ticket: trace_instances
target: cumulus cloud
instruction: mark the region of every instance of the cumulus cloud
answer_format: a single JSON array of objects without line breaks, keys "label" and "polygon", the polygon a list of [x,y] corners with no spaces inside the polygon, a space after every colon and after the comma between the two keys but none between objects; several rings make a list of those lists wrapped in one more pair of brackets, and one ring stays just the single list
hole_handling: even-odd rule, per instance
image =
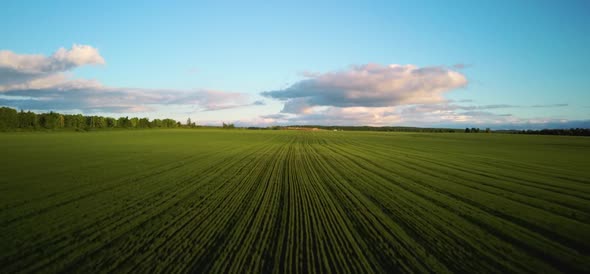
[{"label": "cumulus cloud", "polygon": [[17,54],[11,51],[5,50],[0,50],[0,91],[11,89],[16,85],[35,85],[41,83],[55,82],[58,74],[80,66],[89,65],[98,65],[106,63],[96,48],[86,45],[73,45],[71,49],[61,48],[50,56],[22,54]]},{"label": "cumulus cloud", "polygon": [[79,66],[94,64],[103,64],[105,63],[104,59],[96,48],[86,45],[80,45],[74,44],[71,49],[60,48],[50,56],[22,54],[17,54],[11,51],[5,50],[0,50],[0,67],[22,73],[34,74],[60,72]]},{"label": "cumulus cloud", "polygon": [[310,107],[317,106],[350,107],[381,107],[413,104],[436,103],[444,101],[444,93],[467,85],[467,79],[463,74],[443,67],[426,67],[420,68],[413,65],[389,65],[368,64],[357,66],[353,66],[348,70],[324,73],[305,73],[307,78],[296,83],[285,89],[262,92],[263,96],[281,100],[285,102],[284,113],[298,113],[308,111]]},{"label": "cumulus cloud", "polygon": [[385,125],[399,124],[408,120],[409,112],[421,113],[420,117],[428,113],[437,113],[437,119],[445,112],[455,112],[459,110],[456,105],[451,105],[444,95],[453,90],[464,87],[468,84],[467,78],[463,74],[446,67],[419,67],[412,65],[396,65],[365,64],[351,67],[346,70],[323,73],[315,73],[307,72],[303,74],[304,79],[284,89],[262,92],[263,96],[280,100],[285,103],[280,115],[261,117],[278,123],[295,124]]},{"label": "cumulus cloud", "polygon": [[79,110],[85,112],[141,112],[152,111],[161,105],[189,105],[198,111],[209,111],[265,104],[261,101],[251,102],[248,95],[241,93],[202,89],[188,90],[125,88],[106,86],[95,80],[73,78],[68,72],[80,66],[105,64],[105,60],[96,48],[85,45],[73,45],[71,49],[60,48],[50,56],[19,54],[9,51],[0,51],[0,105],[6,105],[20,108],[38,110]]}]

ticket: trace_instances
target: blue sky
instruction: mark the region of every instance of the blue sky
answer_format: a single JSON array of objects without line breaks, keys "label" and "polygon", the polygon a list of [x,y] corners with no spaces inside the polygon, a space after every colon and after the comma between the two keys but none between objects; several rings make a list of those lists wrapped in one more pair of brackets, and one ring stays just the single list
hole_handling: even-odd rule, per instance
[{"label": "blue sky", "polygon": [[[3,1],[0,11],[0,50],[4,50],[4,57],[0,58],[0,104],[38,111],[84,112],[115,116],[169,117],[184,121],[188,117],[197,122],[214,124],[226,120],[246,125],[299,124],[326,124],[443,126],[542,127],[548,125],[567,126],[590,120],[590,81],[586,67],[590,60],[590,1],[321,1],[294,1],[271,3],[267,1],[94,1]],[[58,58],[55,54],[61,47],[67,54]],[[15,83],[15,75],[23,76],[21,83]],[[45,59],[31,58],[32,53]]]}]

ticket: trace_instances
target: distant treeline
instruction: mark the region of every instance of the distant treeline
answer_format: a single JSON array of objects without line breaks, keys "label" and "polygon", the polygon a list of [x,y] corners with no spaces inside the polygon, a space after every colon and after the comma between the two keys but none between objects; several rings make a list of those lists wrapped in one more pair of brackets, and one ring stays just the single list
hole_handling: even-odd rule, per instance
[{"label": "distant treeline", "polygon": [[[29,111],[18,111],[14,109],[6,107],[0,107],[0,131],[27,130],[60,129],[74,129],[87,130],[109,128],[177,128],[181,127],[188,128],[204,127],[219,128],[219,126],[200,126],[188,119],[186,125],[172,119],[159,119],[149,120],[148,118],[124,117],[117,118],[98,116],[86,116],[79,114],[62,114],[54,112],[44,113],[39,114]],[[533,130],[496,130],[473,128],[458,129],[450,128],[432,128],[389,126],[380,127],[364,126],[332,126],[310,125],[292,125],[290,126],[250,127],[245,128],[252,130],[277,130],[298,128],[301,129],[311,129],[357,131],[413,132],[452,133],[492,133],[548,135],[590,136],[590,128],[551,129]],[[236,128],[234,124],[224,122],[220,127],[226,129],[232,129]]]},{"label": "distant treeline", "polygon": [[495,132],[504,133],[520,134],[543,135],[556,135],[579,136],[590,136],[590,128],[572,128],[568,129],[553,129],[531,130],[500,130]]},{"label": "distant treeline", "polygon": [[28,130],[51,129],[60,129],[64,128],[81,129],[122,128],[175,128],[181,126],[180,122],[170,119],[155,119],[151,121],[147,118],[127,117],[115,118],[99,116],[86,116],[79,114],[62,114],[54,112],[44,113],[39,114],[29,111],[25,112],[21,110],[20,112],[14,109],[5,107],[0,107],[0,131],[15,130],[21,129]]},{"label": "distant treeline", "polygon": [[432,128],[389,126],[380,127],[364,126],[332,126],[310,125],[291,125],[289,126],[255,127],[249,127],[246,129],[257,130],[277,130],[295,128],[303,128],[329,130],[360,131],[374,131],[397,132],[420,132],[443,133],[497,133],[520,134],[549,135],[558,135],[581,136],[590,136],[590,128],[554,129],[530,130],[492,130],[489,128],[482,129],[478,128],[467,128],[463,129],[445,128]]}]

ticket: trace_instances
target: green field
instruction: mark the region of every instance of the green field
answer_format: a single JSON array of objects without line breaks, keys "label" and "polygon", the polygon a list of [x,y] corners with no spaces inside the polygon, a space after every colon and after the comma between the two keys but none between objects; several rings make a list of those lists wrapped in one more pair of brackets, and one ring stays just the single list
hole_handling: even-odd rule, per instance
[{"label": "green field", "polygon": [[0,272],[73,272],[84,273],[107,272],[211,272],[284,273],[333,272],[337,273],[392,272],[462,272],[466,273],[507,272],[590,272],[590,138],[493,134],[300,131],[180,130],[130,130],[90,132],[0,133]]}]

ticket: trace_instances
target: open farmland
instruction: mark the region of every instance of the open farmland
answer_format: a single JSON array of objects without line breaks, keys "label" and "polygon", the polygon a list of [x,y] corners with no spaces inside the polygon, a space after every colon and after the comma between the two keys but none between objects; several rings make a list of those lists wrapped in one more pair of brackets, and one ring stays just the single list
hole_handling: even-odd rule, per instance
[{"label": "open farmland", "polygon": [[445,133],[440,134],[309,131],[182,130],[139,130],[94,132],[8,133],[0,135],[0,273],[35,272],[166,272],[277,272],[334,272],[338,273],[391,272],[565,272],[590,273],[590,138],[572,137]]}]

